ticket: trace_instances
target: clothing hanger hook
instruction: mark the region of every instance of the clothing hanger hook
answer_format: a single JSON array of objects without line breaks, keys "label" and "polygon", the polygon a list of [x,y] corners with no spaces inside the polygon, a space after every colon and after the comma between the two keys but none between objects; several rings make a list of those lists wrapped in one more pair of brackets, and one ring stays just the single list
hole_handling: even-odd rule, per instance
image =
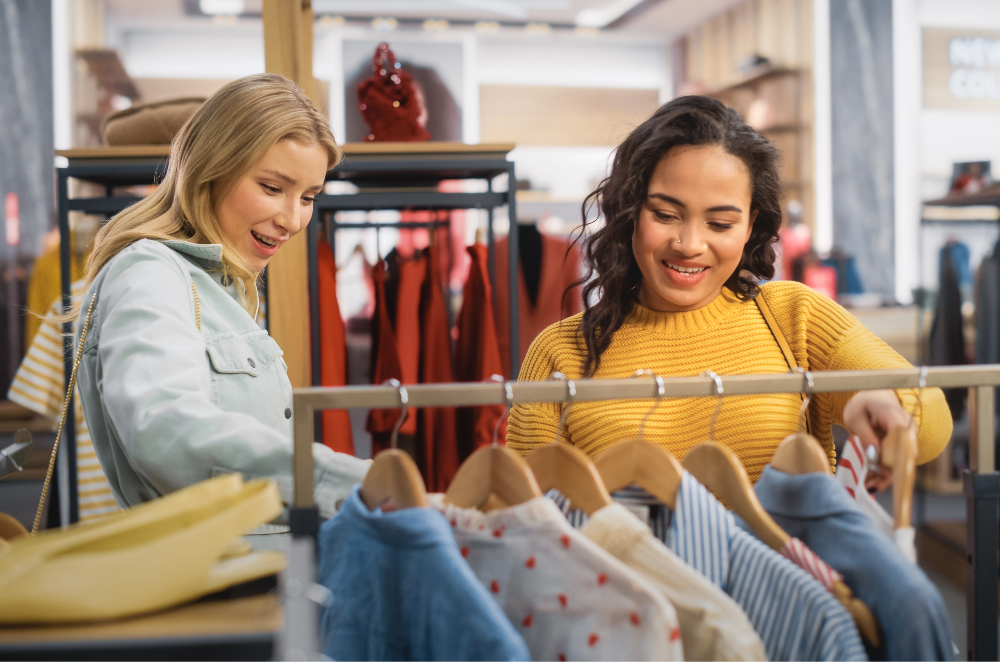
[{"label": "clothing hanger hook", "polygon": [[655,402],[641,420],[638,430],[638,439],[643,440],[644,428],[648,420],[660,405],[665,393],[665,387],[663,378],[655,374],[652,370],[646,369],[640,369],[635,372],[635,377],[646,376],[653,376],[656,386]]},{"label": "clothing hanger hook", "polygon": [[511,382],[502,380],[502,377],[498,375],[493,375],[490,380],[495,381],[503,381],[504,391],[504,412],[503,416],[499,417],[495,423],[492,440],[492,446],[498,446],[498,435],[500,426],[503,420],[508,417],[513,403],[513,391]]},{"label": "clothing hanger hook", "polygon": [[798,424],[800,433],[805,431],[805,423],[807,419],[807,410],[813,396],[813,392],[815,387],[814,381],[811,372],[800,366],[796,366],[795,370],[803,375],[805,383],[803,387],[803,392],[805,395],[799,414]]},{"label": "clothing hanger hook", "polygon": [[911,418],[911,422],[915,422],[915,417],[918,407],[922,410],[922,397],[923,391],[926,385],[926,379],[928,371],[928,365],[922,365],[919,376],[918,387],[917,400],[910,413]]},{"label": "clothing hanger hook", "polygon": [[393,450],[398,448],[398,434],[408,415],[408,393],[405,386],[401,385],[400,381],[394,378],[385,381],[383,384],[397,388],[400,403],[401,413],[394,426],[391,435],[390,442],[390,446]]},{"label": "clothing hanger hook", "polygon": [[561,434],[576,396],[576,387],[575,383],[572,379],[568,379],[566,375],[560,372],[554,372],[551,377],[552,379],[565,380],[567,387],[567,396],[565,400],[566,404],[557,423],[555,436],[552,442],[557,443],[561,440]]},{"label": "clothing hanger hook", "polygon": [[722,406],[724,391],[722,380],[714,371],[708,370],[701,375],[711,377],[714,382],[715,388],[715,394],[717,397],[717,401],[715,409],[710,420],[709,437],[709,441],[714,441],[715,433],[715,427],[717,418]]}]

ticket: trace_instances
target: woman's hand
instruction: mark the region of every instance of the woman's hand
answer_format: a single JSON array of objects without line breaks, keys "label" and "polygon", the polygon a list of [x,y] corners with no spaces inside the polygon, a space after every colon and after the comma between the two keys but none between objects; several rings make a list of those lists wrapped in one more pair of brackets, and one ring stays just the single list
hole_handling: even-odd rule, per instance
[{"label": "woman's hand", "polygon": [[[843,419],[849,431],[858,436],[864,451],[871,445],[880,450],[880,443],[891,428],[899,425],[908,426],[912,418],[903,408],[893,390],[870,390],[859,392],[850,399],[844,408]],[[866,478],[865,485],[867,489],[883,490],[892,483],[892,473],[880,466],[877,473],[872,473]]]}]

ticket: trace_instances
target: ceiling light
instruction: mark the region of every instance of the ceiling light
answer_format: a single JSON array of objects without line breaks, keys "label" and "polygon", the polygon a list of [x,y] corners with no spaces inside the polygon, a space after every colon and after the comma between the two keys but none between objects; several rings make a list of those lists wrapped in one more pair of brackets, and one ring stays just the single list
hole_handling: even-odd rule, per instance
[{"label": "ceiling light", "polygon": [[497,32],[501,29],[501,25],[496,21],[481,20],[475,23],[474,27],[477,32],[484,33],[493,33]]},{"label": "ceiling light", "polygon": [[426,19],[422,24],[425,31],[445,31],[449,29],[449,22],[445,20]]},{"label": "ceiling light", "polygon": [[575,24],[580,27],[603,28],[612,23],[643,2],[643,0],[616,0],[602,7],[596,7],[582,10],[576,15]]},{"label": "ceiling light", "polygon": [[372,20],[371,24],[373,29],[385,32],[394,31],[398,27],[398,23],[397,19],[390,17],[377,17]]},{"label": "ceiling light", "polygon": [[525,29],[529,34],[540,35],[548,34],[551,30],[549,23],[534,22],[526,24]]},{"label": "ceiling light", "polygon": [[597,36],[599,33],[599,29],[595,27],[589,27],[577,26],[574,31],[577,35],[581,36],[590,37]]},{"label": "ceiling light", "polygon": [[199,8],[202,13],[208,15],[235,15],[242,14],[245,9],[245,4],[244,0],[199,0]]},{"label": "ceiling light", "polygon": [[344,16],[333,16],[325,15],[320,18],[319,23],[322,27],[333,28],[340,28],[344,26],[346,22]]}]

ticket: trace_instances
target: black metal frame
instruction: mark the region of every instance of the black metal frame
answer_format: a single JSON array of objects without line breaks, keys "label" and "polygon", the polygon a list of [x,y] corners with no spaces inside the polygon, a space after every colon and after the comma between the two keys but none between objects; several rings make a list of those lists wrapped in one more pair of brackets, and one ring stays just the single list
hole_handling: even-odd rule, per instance
[{"label": "black metal frame", "polygon": [[[507,205],[512,230],[516,228],[516,182],[514,164],[501,152],[464,152],[453,154],[414,154],[410,156],[368,154],[349,157],[327,174],[327,180],[351,181],[363,189],[356,194],[317,195],[312,221],[307,230],[308,248],[312,373],[314,383],[318,383],[319,371],[318,287],[316,267],[316,249],[321,215],[342,211],[396,209],[487,209],[489,213],[488,236],[491,280],[495,283],[494,261],[493,208]],[[165,157],[72,158],[67,166],[57,168],[57,212],[60,237],[60,270],[63,309],[68,312],[71,307],[70,238],[69,211],[113,216],[141,199],[133,196],[114,196],[114,188],[156,183],[166,172],[167,161]],[[75,406],[71,395],[60,453],[65,453],[69,479],[61,487],[69,493],[69,514],[60,520],[63,525],[78,522],[79,516],[75,422]],[[519,366],[518,331],[518,235],[514,230],[509,235],[509,271],[511,338],[511,374],[517,375]],[[489,184],[485,193],[448,193],[432,190],[440,181],[451,179],[485,179]],[[69,198],[69,178],[104,186],[105,197]],[[73,365],[72,325],[66,322],[64,341],[65,381],[69,383]],[[317,528],[318,522],[311,513],[292,513],[295,523],[307,529]],[[509,180],[507,192],[493,192],[491,182],[494,177],[507,173]],[[338,227],[399,227],[405,224],[380,223],[368,224],[345,223]],[[426,223],[413,223],[408,227],[427,227]],[[364,190],[373,187],[392,190]]]}]

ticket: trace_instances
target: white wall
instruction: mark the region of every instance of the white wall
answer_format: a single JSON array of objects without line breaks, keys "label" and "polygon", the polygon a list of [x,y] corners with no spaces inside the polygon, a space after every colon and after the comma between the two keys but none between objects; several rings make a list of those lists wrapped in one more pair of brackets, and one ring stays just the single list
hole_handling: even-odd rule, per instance
[{"label": "white wall", "polygon": [[997,233],[995,228],[967,230],[957,227],[948,232],[934,229],[921,231],[919,220],[921,201],[942,196],[947,193],[953,162],[987,160],[993,161],[994,177],[1000,170],[1000,113],[990,113],[922,108],[922,29],[930,27],[1000,30],[1000,3],[995,0],[893,0],[894,42],[894,85],[896,204],[896,297],[903,302],[911,301],[911,290],[919,285],[934,289],[937,285],[937,246],[951,234],[956,234],[973,248],[973,265],[991,246],[982,247]]}]

